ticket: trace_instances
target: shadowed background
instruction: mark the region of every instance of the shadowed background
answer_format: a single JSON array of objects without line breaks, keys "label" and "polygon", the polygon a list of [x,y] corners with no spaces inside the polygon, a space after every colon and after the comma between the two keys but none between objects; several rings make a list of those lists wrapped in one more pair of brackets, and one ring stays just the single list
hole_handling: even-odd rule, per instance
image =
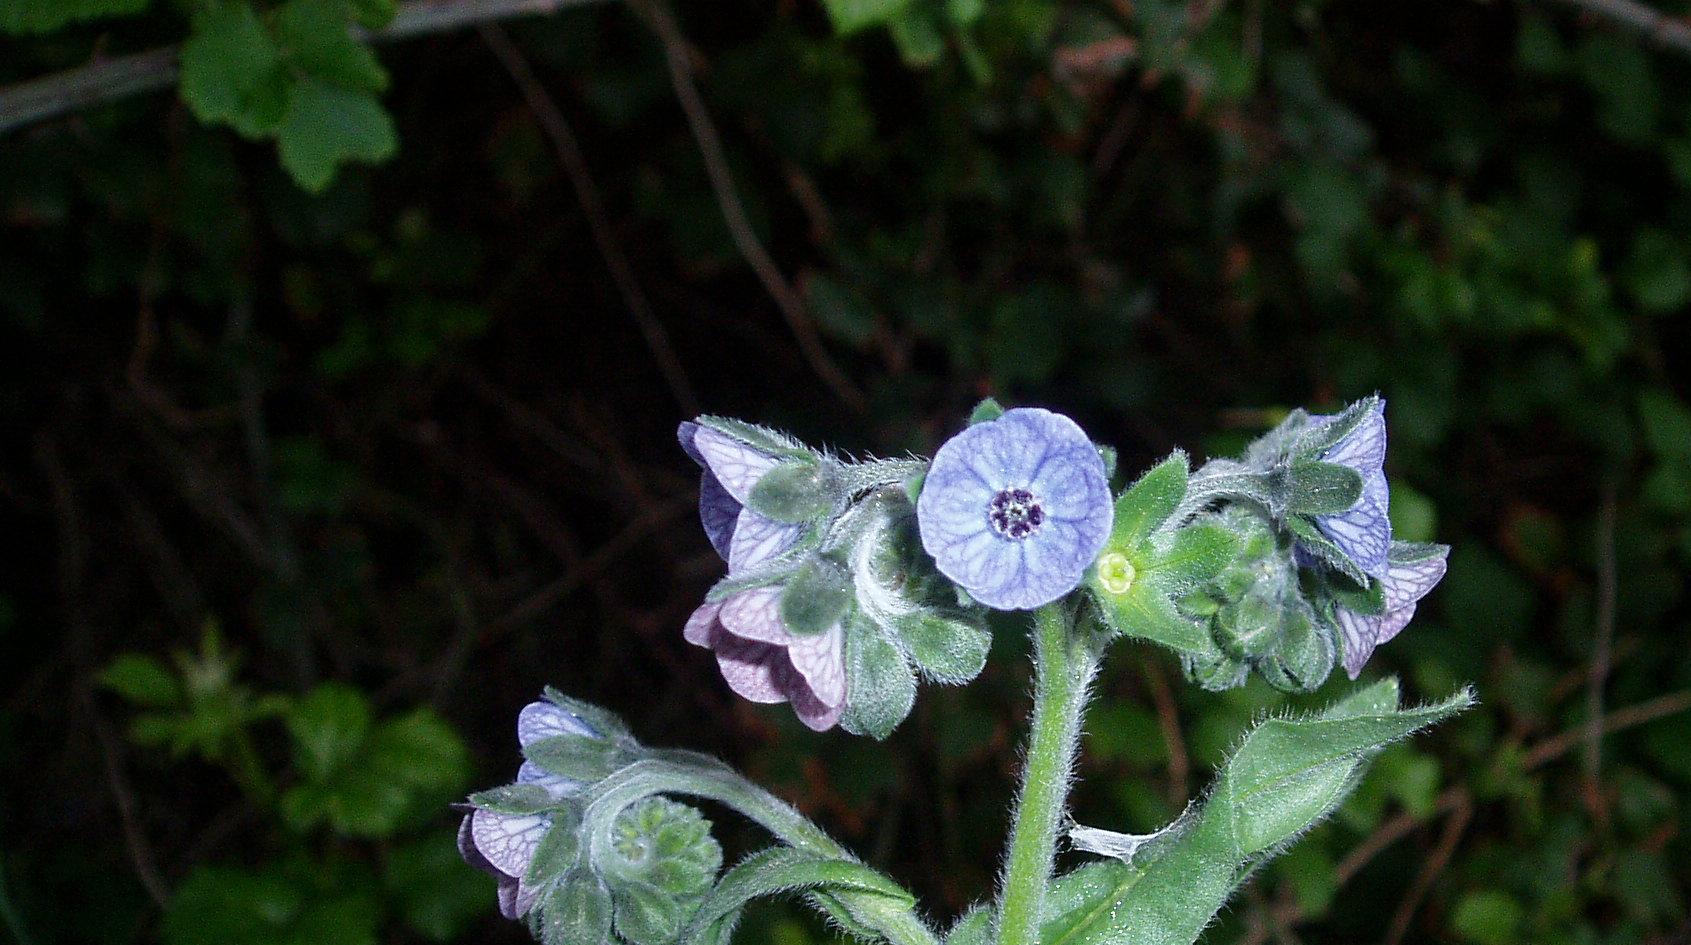
[{"label": "shadowed background", "polygon": [[[0,897],[2,926],[19,942],[316,943],[519,942],[525,934],[494,914],[492,887],[456,860],[446,802],[515,773],[515,712],[547,683],[623,714],[644,742],[717,752],[798,805],[948,918],[990,892],[1006,826],[1028,684],[1022,628],[1002,619],[986,675],[965,689],[922,688],[914,715],[884,744],[803,730],[787,711],[738,701],[679,628],[722,567],[695,521],[697,471],[674,442],[676,422],[702,410],[755,420],[857,455],[933,451],[983,395],[1067,411],[1120,452],[1128,478],[1179,445],[1202,457],[1233,452],[1295,405],[1324,410],[1377,389],[1388,398],[1393,515],[1399,537],[1453,544],[1449,577],[1367,671],[1400,674],[1418,699],[1476,682],[1483,707],[1385,755],[1343,812],[1254,879],[1205,942],[1687,945],[1691,687],[1683,577],[1691,554],[1691,425],[1685,356],[1691,292],[1691,76],[1675,18],[1641,38],[1605,4],[1215,0],[914,0],[900,19],[840,35],[813,0],[662,7],[596,5],[382,46],[400,151],[312,196],[283,173],[272,149],[199,124],[170,92],[77,112],[0,137]],[[1288,704],[1259,683],[1221,696],[1188,689],[1165,653],[1119,644],[1099,681],[1074,807],[1080,821],[1137,832],[1174,817],[1252,716]],[[167,7],[137,18],[0,41],[0,83],[180,38],[181,15]],[[758,909],[741,940],[801,945],[833,937],[796,909]],[[757,839],[723,811],[712,811],[731,857]],[[1305,705],[1347,691],[1342,674]]]}]

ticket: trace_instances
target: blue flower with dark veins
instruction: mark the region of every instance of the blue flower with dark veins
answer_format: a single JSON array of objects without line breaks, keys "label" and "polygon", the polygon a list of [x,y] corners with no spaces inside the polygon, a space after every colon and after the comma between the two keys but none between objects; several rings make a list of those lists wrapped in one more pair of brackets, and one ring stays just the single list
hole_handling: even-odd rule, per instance
[{"label": "blue flower with dark veins", "polygon": [[1335,607],[1334,614],[1342,637],[1343,663],[1351,680],[1357,678],[1363,666],[1377,647],[1394,638],[1410,621],[1420,600],[1433,589],[1446,573],[1449,546],[1395,542],[1391,546],[1387,566],[1380,580],[1385,609],[1378,616],[1359,613],[1341,605]]},{"label": "blue flower with dark veins", "polygon": [[941,571],[980,602],[999,610],[1032,609],[1057,599],[1075,588],[1109,536],[1114,511],[1103,461],[1087,436],[1073,420],[1041,408],[1018,408],[962,431],[944,444],[933,459],[916,506],[922,543]]},{"label": "blue flower with dark veins", "polygon": [[[1317,457],[1320,461],[1350,467],[1362,476],[1362,494],[1351,508],[1339,513],[1312,517],[1317,528],[1349,557],[1361,571],[1375,578],[1384,578],[1392,538],[1388,510],[1389,489],[1383,467],[1386,451],[1387,437],[1383,400],[1375,397],[1372,407],[1353,429]],[[1316,433],[1342,415],[1312,416],[1310,430]]]},{"label": "blue flower with dark veins", "polygon": [[[498,881],[498,900],[501,914],[509,919],[518,919],[532,908],[540,890],[523,882],[539,845],[553,824],[549,814],[511,814],[473,807],[462,821],[458,835],[458,849],[465,862],[494,876]],[[525,706],[518,718],[518,741],[524,749],[545,738],[569,734],[598,738],[602,734],[569,711],[550,702],[538,701]],[[518,783],[538,784],[559,798],[575,793],[583,786],[577,781],[546,772],[526,760],[519,770]]]},{"label": "blue flower with dark veins", "polygon": [[780,463],[780,458],[713,428],[689,421],[680,425],[677,436],[683,449],[704,469],[700,489],[700,519],[708,537],[718,554],[728,563],[731,574],[788,550],[803,533],[804,525],[777,522],[746,507],[750,495],[760,478]]}]

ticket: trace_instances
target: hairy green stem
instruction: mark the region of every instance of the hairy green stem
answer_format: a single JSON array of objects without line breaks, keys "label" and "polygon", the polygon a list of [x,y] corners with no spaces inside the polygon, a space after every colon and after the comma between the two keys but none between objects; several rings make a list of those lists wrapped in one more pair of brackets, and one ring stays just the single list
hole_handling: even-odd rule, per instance
[{"label": "hairy green stem", "polygon": [[1089,643],[1076,634],[1072,614],[1059,603],[1036,610],[1034,631],[1036,684],[1032,729],[1005,870],[998,914],[998,945],[1036,945],[1046,889],[1051,878],[1060,822],[1066,803],[1089,685],[1098,661]]}]

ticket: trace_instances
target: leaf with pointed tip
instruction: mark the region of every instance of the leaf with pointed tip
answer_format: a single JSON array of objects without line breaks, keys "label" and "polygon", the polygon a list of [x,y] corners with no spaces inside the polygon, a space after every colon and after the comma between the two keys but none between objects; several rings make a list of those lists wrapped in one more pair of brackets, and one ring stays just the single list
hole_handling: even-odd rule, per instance
[{"label": "leaf with pointed tip", "polygon": [[1362,495],[1362,475],[1350,467],[1325,462],[1305,461],[1294,464],[1290,469],[1287,502],[1288,509],[1295,513],[1310,515],[1341,514],[1355,505]]},{"label": "leaf with pointed tip", "polygon": [[888,878],[864,865],[850,860],[824,857],[789,847],[776,847],[752,855],[727,872],[705,900],[678,941],[684,945],[705,941],[707,930],[719,920],[756,898],[816,890],[876,895],[906,908],[914,903],[914,897]]},{"label": "leaf with pointed tip", "polygon": [[903,654],[884,635],[880,627],[859,613],[848,622],[845,644],[848,704],[841,723],[851,733],[868,735],[878,740],[886,738],[909,714],[913,705],[917,686],[915,676]]},{"label": "leaf with pointed tip", "polygon": [[1145,473],[1116,500],[1112,533],[1106,549],[1126,553],[1136,548],[1173,514],[1186,494],[1189,465],[1185,452],[1177,451],[1162,462]]},{"label": "leaf with pointed tip", "polygon": [[474,807],[504,814],[519,815],[533,814],[553,808],[557,803],[551,792],[539,784],[525,783],[516,783],[473,793],[469,798],[469,803]]}]

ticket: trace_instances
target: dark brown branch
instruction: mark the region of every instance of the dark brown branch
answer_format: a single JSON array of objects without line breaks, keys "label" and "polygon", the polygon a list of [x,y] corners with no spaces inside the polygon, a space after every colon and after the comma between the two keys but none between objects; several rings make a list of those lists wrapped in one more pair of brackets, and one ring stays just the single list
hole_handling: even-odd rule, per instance
[{"label": "dark brown branch", "polygon": [[[80,67],[0,89],[0,134],[96,105],[168,88],[175,84],[179,75],[179,46],[169,46],[109,59],[98,59]],[[390,42],[455,30],[469,25],[528,15],[548,14],[596,0],[412,0],[401,5],[393,21],[384,28],[362,34],[372,42]]]},{"label": "dark brown branch", "polygon": [[484,23],[478,28],[482,38],[516,83],[537,122],[550,140],[572,184],[587,221],[590,233],[624,300],[626,306],[680,408],[688,417],[700,413],[699,403],[661,321],[657,318],[605,213],[601,195],[575,135],[562,112],[533,71],[532,64],[496,23]]},{"label": "dark brown branch", "polygon": [[806,306],[755,233],[736,188],[719,134],[694,81],[692,57],[685,38],[668,10],[652,0],[631,0],[632,5],[650,24],[663,45],[674,91],[691,128],[723,217],[736,246],[781,311],[812,371],[848,406],[860,412],[867,408],[865,398],[831,357],[822,344]]}]

